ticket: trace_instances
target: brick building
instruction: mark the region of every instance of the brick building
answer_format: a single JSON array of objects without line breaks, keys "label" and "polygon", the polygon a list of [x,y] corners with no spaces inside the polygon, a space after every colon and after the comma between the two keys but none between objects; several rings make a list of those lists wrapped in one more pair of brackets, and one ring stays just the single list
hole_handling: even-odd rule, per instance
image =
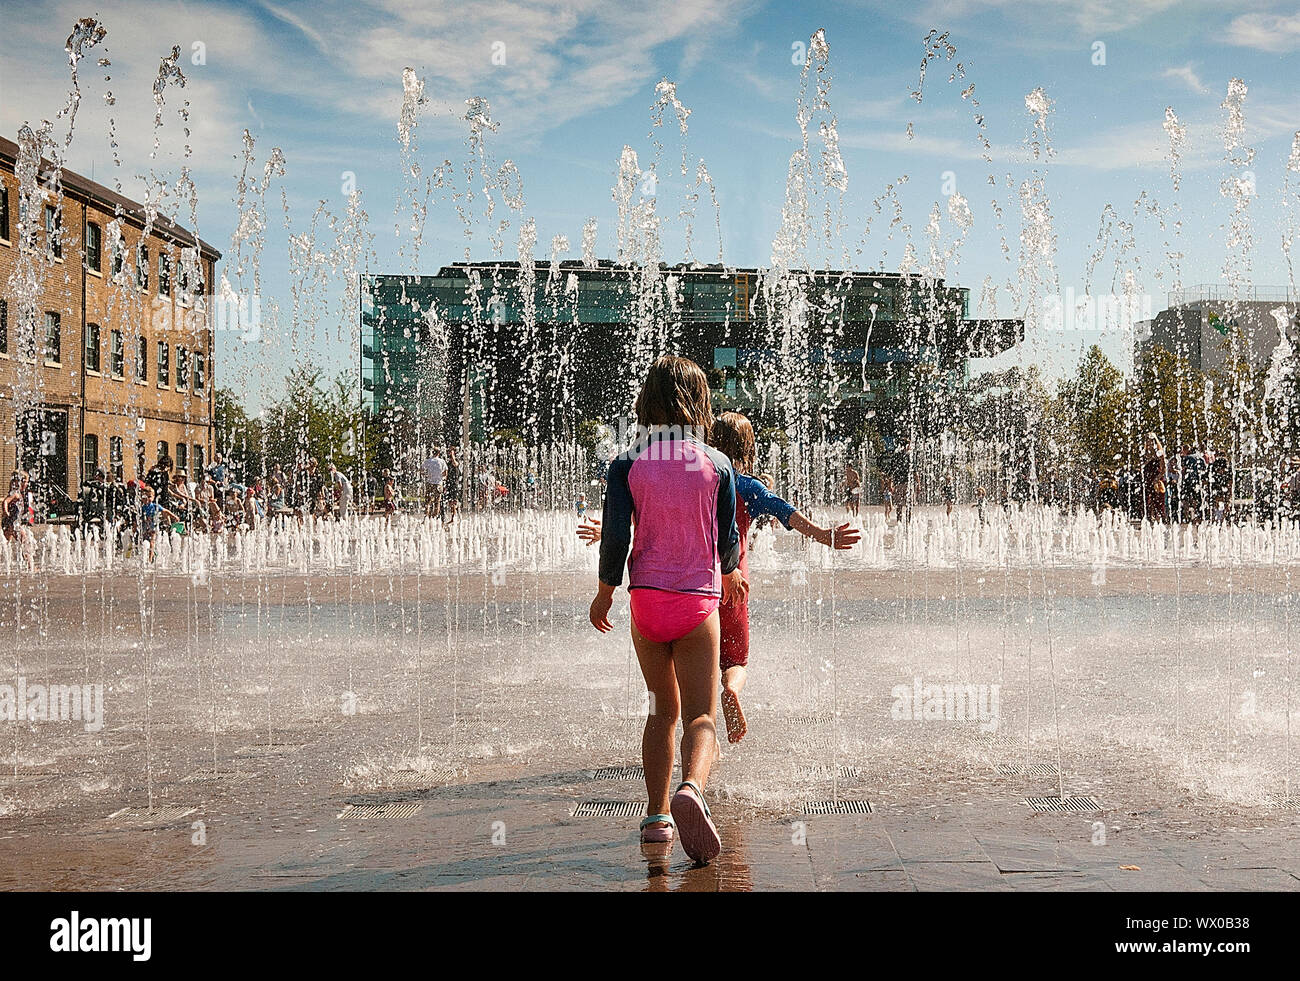
[{"label": "brick building", "polygon": [[[20,247],[19,182],[15,174],[19,146],[0,137],[0,469],[5,485],[16,466],[31,472],[52,511],[66,511],[82,480],[98,467],[130,477],[140,474],[165,453],[191,470],[203,466],[211,456],[214,383],[210,298],[219,252],[186,230],[159,215],[146,239],[144,207],[67,169],[61,173],[62,197],[49,192],[39,204],[34,244],[40,251],[34,264],[24,263]],[[33,324],[23,325],[19,295],[23,268],[37,268],[40,282]],[[39,181],[47,188],[44,166]]]}]

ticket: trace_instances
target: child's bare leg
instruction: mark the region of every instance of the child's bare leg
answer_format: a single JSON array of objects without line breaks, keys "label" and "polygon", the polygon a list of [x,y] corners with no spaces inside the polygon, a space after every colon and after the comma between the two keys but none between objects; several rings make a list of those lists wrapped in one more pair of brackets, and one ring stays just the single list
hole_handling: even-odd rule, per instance
[{"label": "child's bare leg", "polygon": [[672,658],[680,695],[680,705],[683,722],[682,753],[683,780],[692,781],[703,790],[717,751],[716,722],[716,708],[719,695],[719,647],[720,637],[719,618],[716,611],[688,635],[672,645]]},{"label": "child's bare leg", "polygon": [[649,814],[669,814],[670,785],[674,760],[674,740],[680,709],[677,680],[670,646],[646,640],[632,623],[631,631],[634,645],[650,698],[650,704],[642,741],[643,765],[649,801]]}]

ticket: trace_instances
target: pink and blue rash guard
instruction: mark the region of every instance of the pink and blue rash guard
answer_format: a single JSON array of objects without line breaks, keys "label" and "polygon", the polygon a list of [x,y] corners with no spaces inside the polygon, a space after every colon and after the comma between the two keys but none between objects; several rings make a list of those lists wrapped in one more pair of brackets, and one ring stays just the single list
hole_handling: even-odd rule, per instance
[{"label": "pink and blue rash guard", "polygon": [[[735,570],[739,564],[740,540],[736,522],[735,478],[728,458],[691,437],[653,435],[611,462],[603,512],[599,580],[608,585],[621,586],[625,562],[628,569],[628,589],[648,588],[713,596],[721,595],[721,576]],[[630,532],[635,521],[635,538]]]}]

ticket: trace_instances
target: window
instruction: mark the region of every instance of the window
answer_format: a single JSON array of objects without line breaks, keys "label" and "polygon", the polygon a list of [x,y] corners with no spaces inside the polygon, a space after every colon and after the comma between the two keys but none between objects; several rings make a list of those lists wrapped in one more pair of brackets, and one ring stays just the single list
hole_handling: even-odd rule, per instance
[{"label": "window", "polygon": [[157,459],[160,461],[165,458],[169,458],[169,444],[165,441],[158,441],[157,446]]},{"label": "window", "polygon": [[170,383],[170,371],[169,348],[166,342],[161,341],[157,342],[157,383],[159,387],[168,387]]},{"label": "window", "polygon": [[192,248],[182,249],[178,272],[178,282],[180,290],[180,298],[182,302],[191,302],[195,293],[201,292],[202,284],[202,278],[199,269],[199,257],[196,249]]},{"label": "window", "polygon": [[10,232],[10,218],[9,191],[7,187],[0,186],[0,240],[8,241],[11,239]]},{"label": "window", "polygon": [[204,447],[200,444],[194,444],[193,449],[193,457],[195,470],[196,474],[202,474],[204,466]]},{"label": "window", "polygon": [[165,253],[160,253],[158,260],[158,294],[161,296],[171,296],[171,284],[172,262],[171,256]]},{"label": "window", "polygon": [[60,314],[56,312],[46,312],[45,317],[45,344],[44,357],[47,364],[61,365],[61,321]]},{"label": "window", "polygon": [[111,241],[111,270],[112,276],[116,278],[122,276],[124,272],[125,250],[125,244],[120,235],[120,231],[115,231]]},{"label": "window", "polygon": [[101,248],[101,229],[98,224],[88,223],[86,227],[86,262],[88,269],[97,273],[102,272]]},{"label": "window", "polygon": [[188,446],[182,442],[176,445],[176,456],[175,460],[177,470],[185,471],[188,467]]},{"label": "window", "polygon": [[46,205],[44,210],[47,241],[47,248],[54,259],[62,259],[63,252],[62,247],[62,233],[60,215],[54,205]]},{"label": "window", "polygon": [[0,355],[6,355],[9,353],[8,344],[8,305],[6,300],[0,299]]},{"label": "window", "polygon": [[146,337],[141,336],[137,338],[137,344],[135,370],[135,377],[138,382],[147,382],[148,374],[148,341]]},{"label": "window", "polygon": [[196,392],[200,392],[204,390],[206,381],[205,374],[205,357],[203,353],[199,352],[195,352],[193,356],[193,387]]},{"label": "window", "polygon": [[85,370],[90,372],[99,373],[101,368],[100,347],[100,326],[93,324],[87,324],[84,342],[85,350],[84,354]]},{"label": "window", "polygon": [[188,390],[190,384],[190,373],[189,352],[184,347],[178,347],[176,354],[176,375],[175,386],[178,391]]},{"label": "window", "polygon": [[137,250],[136,273],[136,279],[137,287],[141,290],[147,291],[149,287],[149,249],[142,245]]},{"label": "window", "polygon": [[124,478],[123,453],[123,439],[119,436],[112,436],[109,441],[109,462],[111,475],[115,481],[121,482]]},{"label": "window", "polygon": [[83,434],[83,441],[82,468],[83,473],[82,482],[88,482],[94,478],[98,465],[98,437],[94,434]]},{"label": "window", "polygon": [[113,378],[120,379],[124,377],[124,344],[122,332],[118,330],[112,330],[110,336],[110,373]]}]

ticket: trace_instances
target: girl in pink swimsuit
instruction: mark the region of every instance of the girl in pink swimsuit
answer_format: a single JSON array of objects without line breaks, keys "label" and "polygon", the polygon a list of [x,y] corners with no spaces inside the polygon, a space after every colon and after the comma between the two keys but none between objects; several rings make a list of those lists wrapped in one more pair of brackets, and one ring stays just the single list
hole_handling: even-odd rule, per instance
[{"label": "girl in pink swimsuit", "polygon": [[[652,702],[641,744],[650,813],[641,825],[642,842],[672,842],[675,828],[688,855],[700,863],[717,856],[722,844],[702,794],[716,753],[716,712],[719,684],[719,603],[743,601],[748,585],[739,569],[740,541],[735,519],[734,475],[729,459],[705,443],[714,420],[706,375],[693,361],[678,357],[663,357],[650,368],[635,406],[641,438],[610,464],[602,522],[599,588],[589,612],[591,624],[604,633],[612,629],[609,619],[614,590],[622,584],[625,564],[631,601],[631,636]],[[678,716],[684,721],[681,748],[684,779],[669,799]]]}]

